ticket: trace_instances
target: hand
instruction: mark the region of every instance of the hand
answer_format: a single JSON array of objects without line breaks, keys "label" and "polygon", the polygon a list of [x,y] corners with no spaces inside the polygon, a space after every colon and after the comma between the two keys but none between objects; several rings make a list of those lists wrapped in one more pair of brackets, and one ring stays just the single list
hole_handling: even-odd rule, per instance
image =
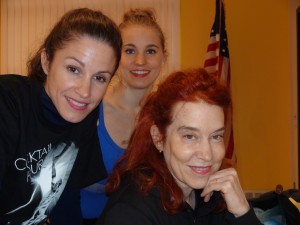
[{"label": "hand", "polygon": [[237,217],[243,215],[249,211],[250,207],[243,191],[240,184],[236,170],[232,168],[222,170],[218,171],[210,176],[207,183],[202,192],[201,195],[204,199],[205,203],[209,201],[213,191],[220,191],[227,205],[227,210]]}]

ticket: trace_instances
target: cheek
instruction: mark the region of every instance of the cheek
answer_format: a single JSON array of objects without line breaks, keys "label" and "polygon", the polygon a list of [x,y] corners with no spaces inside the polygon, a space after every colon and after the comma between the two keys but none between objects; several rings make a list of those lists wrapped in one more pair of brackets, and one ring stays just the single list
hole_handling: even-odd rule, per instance
[{"label": "cheek", "polygon": [[162,62],[162,58],[154,58],[151,60],[151,64],[153,67],[154,68],[158,70],[162,69],[161,68],[163,63]]},{"label": "cheek", "polygon": [[96,104],[100,103],[101,99],[102,100],[106,90],[108,86],[108,84],[106,85],[102,85],[94,87],[93,88],[91,91],[92,93],[93,99]]},{"label": "cheek", "polygon": [[179,164],[188,162],[191,158],[192,156],[192,152],[188,150],[185,150],[178,145],[174,144],[175,145],[168,146],[167,150],[166,148],[164,155],[165,153],[166,162],[167,160],[170,161],[166,163]]},{"label": "cheek", "polygon": [[213,151],[214,161],[217,163],[221,164],[222,161],[225,156],[225,147],[221,146],[219,146],[213,149],[214,153]]},{"label": "cheek", "polygon": [[167,131],[166,137],[173,137],[171,138],[166,140],[163,147],[164,151],[164,156],[167,163],[168,164],[176,165],[183,164],[187,162],[191,159],[193,153],[192,152],[189,147],[182,143],[179,136],[170,131]]},{"label": "cheek", "polygon": [[218,148],[216,152],[216,153],[219,158],[223,158],[225,155],[225,148],[221,147],[222,148]]},{"label": "cheek", "polygon": [[46,84],[47,82],[51,88],[54,89],[62,91],[67,90],[75,86],[76,84],[76,82],[66,73],[60,72],[62,73],[57,73],[55,69],[54,71],[53,68],[47,76]]},{"label": "cheek", "polygon": [[130,57],[124,56],[122,55],[120,62],[120,64],[119,68],[123,68],[121,67],[126,66],[131,63],[132,59]]},{"label": "cheek", "polygon": [[153,63],[157,65],[157,67],[161,67],[163,64],[163,62],[164,58],[162,54],[161,54],[157,55],[157,56],[153,58]]}]

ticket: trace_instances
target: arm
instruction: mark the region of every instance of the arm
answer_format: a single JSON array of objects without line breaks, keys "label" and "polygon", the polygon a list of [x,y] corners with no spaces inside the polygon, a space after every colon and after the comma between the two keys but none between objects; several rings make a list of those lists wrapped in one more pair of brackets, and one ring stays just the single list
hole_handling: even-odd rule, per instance
[{"label": "arm", "polygon": [[251,207],[250,210],[243,215],[239,217],[236,217],[232,216],[231,219],[229,219],[231,225],[263,225],[259,220],[255,214],[254,210]]},{"label": "arm", "polygon": [[17,101],[15,97],[11,92],[7,90],[6,83],[2,83],[2,79],[7,76],[2,76],[0,82],[0,204],[3,211],[0,213],[0,224],[5,223],[5,220],[3,220],[2,212],[7,210],[6,206],[10,199],[8,194],[9,190],[5,184],[8,179],[14,179],[8,176],[8,170],[13,164],[13,158],[16,152],[17,147],[19,143],[19,117],[18,112]]},{"label": "arm", "polygon": [[6,90],[3,90],[3,87],[0,85],[0,100],[0,158],[0,191],[2,187],[2,180],[5,179],[5,172],[10,165],[12,161],[18,144],[19,136],[19,127],[18,120],[19,122],[18,114],[18,110],[15,103],[14,98],[6,94]]}]

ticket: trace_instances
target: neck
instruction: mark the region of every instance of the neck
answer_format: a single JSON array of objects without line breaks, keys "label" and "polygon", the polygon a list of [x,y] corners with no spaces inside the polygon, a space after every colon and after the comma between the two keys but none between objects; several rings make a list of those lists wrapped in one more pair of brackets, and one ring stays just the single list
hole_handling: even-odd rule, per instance
[{"label": "neck", "polygon": [[123,108],[130,110],[139,110],[145,99],[152,89],[152,87],[150,87],[146,89],[137,89],[131,88],[121,83],[123,82],[119,82],[114,85],[113,85],[108,88],[106,96],[110,98],[119,105]]}]

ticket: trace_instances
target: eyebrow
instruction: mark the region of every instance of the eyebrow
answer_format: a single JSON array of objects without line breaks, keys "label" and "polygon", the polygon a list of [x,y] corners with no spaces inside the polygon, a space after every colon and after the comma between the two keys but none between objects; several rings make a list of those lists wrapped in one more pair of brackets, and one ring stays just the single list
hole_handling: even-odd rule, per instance
[{"label": "eyebrow", "polygon": [[68,59],[72,59],[79,63],[83,68],[85,65],[85,64],[76,58],[74,57],[65,57]]},{"label": "eyebrow", "polygon": [[[76,58],[74,57],[65,57],[68,59],[72,59],[79,63],[82,67],[85,67],[85,64]],[[112,77],[113,74],[109,71],[100,71],[94,74],[95,75],[99,75],[105,73],[107,73],[111,75]]]},{"label": "eyebrow", "polygon": [[107,73],[108,74],[112,76],[113,74],[109,71],[100,71],[94,74],[95,75],[99,75]]},{"label": "eyebrow", "polygon": [[[186,126],[182,126],[177,129],[178,131],[183,130],[198,131],[199,131],[199,129],[194,127]],[[212,133],[221,132],[219,131],[224,131],[225,129],[225,127],[221,127],[223,128],[220,128],[212,132]]]},{"label": "eyebrow", "polygon": [[149,44],[151,45],[147,45],[147,47],[153,47],[158,48],[160,47],[154,44]]},{"label": "eyebrow", "polygon": [[221,127],[223,128],[217,129],[217,130],[212,133],[214,133],[222,131],[225,131],[225,127]]},{"label": "eyebrow", "polygon": [[[124,44],[123,47],[135,47],[136,49],[136,45],[130,43],[128,44]],[[158,48],[160,47],[154,44],[150,44],[146,46],[146,48],[153,47]]]}]

